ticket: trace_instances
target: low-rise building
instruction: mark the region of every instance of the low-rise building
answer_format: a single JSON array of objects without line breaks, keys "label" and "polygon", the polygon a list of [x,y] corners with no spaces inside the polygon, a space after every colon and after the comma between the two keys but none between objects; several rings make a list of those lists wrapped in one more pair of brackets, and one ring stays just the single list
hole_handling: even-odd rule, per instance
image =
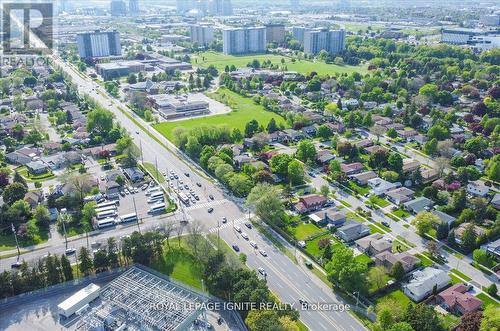
[{"label": "low-rise building", "polygon": [[299,202],[295,204],[294,208],[297,212],[301,213],[305,213],[314,211],[323,208],[326,204],[328,200],[328,199],[320,195],[314,194],[309,194],[311,195],[304,196],[299,198]]},{"label": "low-rise building", "polygon": [[368,185],[372,190],[374,195],[380,196],[391,190],[401,187],[401,183],[398,182],[392,183],[378,177],[368,180]]},{"label": "low-rise building", "polygon": [[343,163],[340,165],[341,169],[342,172],[348,176],[358,173],[364,168],[363,164],[359,162],[355,162],[353,163],[347,164]]},{"label": "low-rise building", "polygon": [[147,98],[151,103],[154,109],[155,109],[166,119],[171,119],[190,116],[209,114],[209,103],[205,101],[193,98],[193,97],[188,95],[180,96],[173,96],[164,94],[166,95],[154,95]]},{"label": "low-rise building", "polygon": [[385,193],[385,195],[389,201],[393,202],[394,204],[399,205],[409,201],[414,197],[415,192],[412,190],[405,187],[400,187],[395,189],[394,189]]},{"label": "low-rise building", "polygon": [[325,210],[320,211],[314,214],[309,215],[309,218],[314,222],[321,225],[325,224],[329,224],[338,227],[343,225],[346,221],[346,214],[333,208],[330,208]]},{"label": "low-rise building", "polygon": [[415,268],[420,259],[406,252],[397,253],[395,254],[388,250],[375,255],[375,261],[376,265],[385,267],[389,271],[391,271],[393,267],[397,262],[401,263],[405,272],[407,273]]},{"label": "low-rise building", "polygon": [[498,258],[500,258],[500,238],[495,241],[491,242],[490,242],[481,246],[481,249],[485,250],[487,253]]},{"label": "low-rise building", "polygon": [[471,286],[462,283],[458,283],[448,288],[441,292],[437,295],[437,299],[440,305],[451,312],[462,315],[468,313],[476,311],[480,309],[483,303],[482,301],[470,293],[467,292],[471,289]]},{"label": "low-rise building", "polygon": [[429,267],[422,270],[415,271],[412,276],[412,279],[408,283],[403,286],[403,290],[406,295],[416,302],[420,302],[427,297],[432,293],[434,289],[439,290],[447,286],[450,282],[450,278],[446,271],[441,270],[436,268]]},{"label": "low-rise building", "polygon": [[345,242],[351,242],[370,234],[370,228],[363,223],[355,221],[348,222],[337,230],[336,235]]},{"label": "low-rise building", "polygon": [[358,249],[364,253],[370,255],[376,255],[383,252],[392,250],[392,242],[390,239],[386,238],[380,233],[375,233],[360,239],[356,240],[355,243]]},{"label": "low-rise building", "polygon": [[415,214],[416,214],[422,211],[428,210],[433,206],[434,202],[431,200],[425,197],[419,197],[407,202],[403,204],[406,210],[410,211]]},{"label": "low-rise building", "polygon": [[467,193],[478,196],[483,197],[484,197],[489,193],[490,189],[488,186],[486,186],[484,182],[479,180],[475,180],[477,181],[470,181],[467,185],[466,189]]},{"label": "low-rise building", "polygon": [[363,185],[367,185],[368,181],[370,180],[378,177],[376,173],[375,172],[370,170],[371,171],[366,171],[361,173],[355,174],[350,176],[351,179],[358,184]]}]

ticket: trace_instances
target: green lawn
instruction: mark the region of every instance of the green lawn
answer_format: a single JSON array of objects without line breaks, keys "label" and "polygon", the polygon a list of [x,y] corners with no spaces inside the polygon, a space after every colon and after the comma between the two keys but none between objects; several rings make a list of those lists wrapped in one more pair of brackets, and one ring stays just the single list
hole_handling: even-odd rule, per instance
[{"label": "green lawn", "polygon": [[375,195],[372,195],[369,197],[370,201],[371,201],[380,207],[384,208],[385,207],[389,205],[390,203],[386,200]]},{"label": "green lawn", "polygon": [[158,169],[156,169],[154,165],[150,163],[146,162],[144,162],[143,165],[146,170],[156,179],[160,182],[158,183],[163,183],[165,182],[165,178],[164,177]]},{"label": "green lawn", "polygon": [[460,279],[454,274],[450,272],[449,274],[448,274],[451,279],[451,281],[453,285],[461,283],[462,283],[464,282]]},{"label": "green lawn", "polygon": [[455,274],[463,279],[468,282],[472,280],[470,277],[464,274],[458,270],[456,269],[452,269],[449,271]]},{"label": "green lawn", "polygon": [[315,225],[311,223],[300,223],[298,226],[294,227],[288,227],[289,232],[298,240],[304,240],[316,234],[323,232],[320,228]]},{"label": "green lawn", "polygon": [[327,64],[323,62],[314,62],[307,60],[301,60],[297,59],[294,63],[290,57],[271,54],[248,55],[242,56],[225,55],[221,53],[211,52],[205,52],[192,57],[192,64],[195,66],[208,67],[209,65],[213,65],[220,71],[224,71],[225,67],[233,65],[239,68],[246,67],[248,63],[256,59],[261,63],[266,60],[270,60],[274,64],[282,66],[282,59],[285,59],[284,65],[288,71],[294,71],[303,74],[307,74],[313,71],[317,72],[320,75],[329,75],[347,73],[358,72],[363,75],[367,73],[367,65],[357,66]]},{"label": "green lawn", "polygon": [[434,265],[434,262],[426,256],[422,254],[416,254],[415,256],[419,258],[423,267],[428,267]]},{"label": "green lawn", "polygon": [[494,305],[495,307],[499,307],[500,305],[500,304],[493,299],[489,297],[489,296],[484,293],[481,293],[476,296],[476,297],[483,301],[483,308],[484,308],[489,305]]},{"label": "green lawn", "polygon": [[408,212],[404,210],[400,209],[395,209],[397,210],[392,211],[393,214],[400,218],[405,218],[410,216],[412,215]]},{"label": "green lawn", "polygon": [[325,234],[314,239],[315,240],[308,241],[306,242],[306,246],[305,248],[307,252],[314,256],[318,257],[318,258],[322,256],[323,254],[324,249],[320,249],[318,245],[318,242],[323,239],[327,238],[333,240],[332,247],[332,251],[335,251],[338,247],[343,245],[343,244],[337,241],[333,236],[329,234]]},{"label": "green lawn", "polygon": [[55,178],[54,174],[50,171],[42,174],[31,174],[25,166],[16,169],[21,176],[28,181],[36,182],[39,181],[39,182]]},{"label": "green lawn", "polygon": [[349,181],[347,187],[354,191],[355,192],[361,195],[365,195],[365,194],[369,193],[370,189],[369,187],[361,186],[357,184],[353,181]]},{"label": "green lawn", "polygon": [[[47,242],[49,236],[48,229],[41,227],[40,231],[34,240],[24,240],[18,237],[19,241],[19,247],[26,247]],[[11,232],[8,234],[0,234],[0,252],[5,251],[12,250],[16,249],[16,245],[14,237]]]},{"label": "green lawn", "polygon": [[263,106],[255,104],[251,98],[241,96],[225,88],[220,88],[217,92],[212,94],[213,99],[222,99],[227,100],[233,111],[227,114],[204,117],[172,122],[165,122],[155,125],[154,128],[168,139],[174,142],[173,130],[178,127],[184,128],[189,130],[204,125],[226,125],[230,128],[239,128],[243,133],[245,128],[246,123],[254,119],[265,127],[273,117],[279,125],[282,124],[286,126],[285,120],[278,114],[265,110]]},{"label": "green lawn", "polygon": [[373,262],[370,257],[365,254],[361,254],[357,256],[356,255],[355,260],[358,262],[363,263],[367,265],[371,264]]},{"label": "green lawn", "polygon": [[445,315],[438,313],[438,318],[440,319],[441,323],[444,327],[445,330],[453,330],[455,326],[457,326],[460,321],[460,318],[450,313],[449,313]]},{"label": "green lawn", "polygon": [[410,300],[400,289],[393,291],[381,297],[376,300],[376,304],[378,304],[387,300],[390,300],[391,302],[392,303],[400,305],[402,308],[403,312],[411,301]]},{"label": "green lawn", "polygon": [[386,233],[374,225],[372,224],[368,224],[368,226],[370,229],[372,234],[375,233],[379,233],[383,234]]}]

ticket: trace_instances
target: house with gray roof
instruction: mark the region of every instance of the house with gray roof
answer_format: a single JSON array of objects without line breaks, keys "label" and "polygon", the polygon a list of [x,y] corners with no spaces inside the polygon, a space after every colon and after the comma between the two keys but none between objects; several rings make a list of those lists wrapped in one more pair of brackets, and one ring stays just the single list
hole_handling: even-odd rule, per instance
[{"label": "house with gray roof", "polygon": [[336,235],[345,242],[351,242],[370,234],[370,228],[363,223],[356,221],[350,221],[341,227],[337,229]]},{"label": "house with gray roof", "polygon": [[404,206],[406,210],[410,211],[415,214],[416,214],[422,211],[428,210],[433,206],[434,202],[431,200],[425,197],[419,197],[404,203],[403,206]]}]

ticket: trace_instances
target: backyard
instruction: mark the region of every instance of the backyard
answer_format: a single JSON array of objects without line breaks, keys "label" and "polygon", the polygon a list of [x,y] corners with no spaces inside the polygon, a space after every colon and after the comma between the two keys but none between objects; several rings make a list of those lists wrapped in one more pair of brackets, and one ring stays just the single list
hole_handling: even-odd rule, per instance
[{"label": "backyard", "polygon": [[284,59],[284,64],[289,71],[294,71],[303,74],[308,74],[313,71],[317,72],[320,75],[328,75],[357,72],[363,74],[367,73],[367,65],[356,66],[329,64],[322,62],[314,62],[307,60],[303,60],[297,59],[294,63],[290,57],[271,54],[267,54],[240,56],[226,55],[214,52],[205,52],[193,57],[191,62],[195,66],[207,67],[210,65],[214,65],[219,71],[224,71],[225,67],[233,65],[238,68],[244,67],[255,59],[262,63],[266,60],[270,60],[273,64],[282,65],[282,59]]},{"label": "backyard", "polygon": [[197,118],[171,122],[165,122],[155,125],[154,128],[168,139],[174,141],[173,130],[178,127],[184,128],[189,130],[204,125],[227,125],[230,129],[239,128],[243,133],[247,122],[256,119],[264,128],[273,117],[279,126],[281,124],[286,126],[285,120],[279,115],[265,110],[263,106],[254,103],[252,99],[240,95],[225,88],[221,88],[216,92],[208,95],[219,101],[227,103],[232,109],[232,112],[222,115]]}]

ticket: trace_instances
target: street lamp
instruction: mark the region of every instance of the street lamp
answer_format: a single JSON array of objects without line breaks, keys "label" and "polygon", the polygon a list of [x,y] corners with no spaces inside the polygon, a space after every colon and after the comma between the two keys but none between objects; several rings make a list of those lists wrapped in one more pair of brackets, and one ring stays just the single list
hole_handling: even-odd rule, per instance
[{"label": "street lamp", "polygon": [[13,223],[11,223],[11,228],[14,235],[17,249],[18,253],[17,260],[18,262],[20,258],[20,250],[18,242],[16,230]]},{"label": "street lamp", "polygon": [[356,294],[357,294],[356,297],[356,308],[358,308],[359,300],[359,291],[353,292],[353,295]]}]

